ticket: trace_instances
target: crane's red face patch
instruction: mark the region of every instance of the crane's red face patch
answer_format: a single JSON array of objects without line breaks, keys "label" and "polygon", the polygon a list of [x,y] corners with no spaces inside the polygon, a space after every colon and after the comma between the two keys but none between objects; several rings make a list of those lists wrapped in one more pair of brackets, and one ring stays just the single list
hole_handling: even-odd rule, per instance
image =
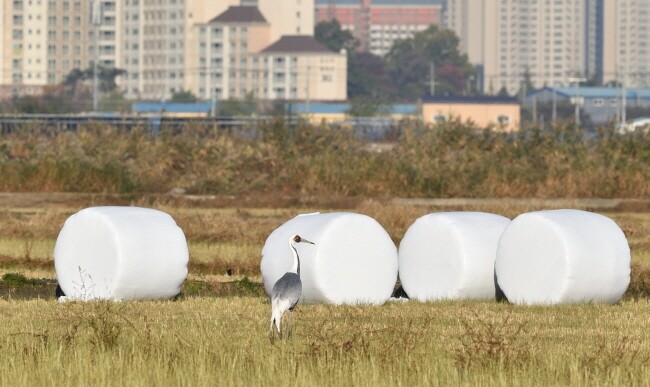
[{"label": "crane's red face patch", "polygon": [[294,240],[295,243],[300,243],[301,241],[301,237],[298,235],[296,235],[293,240]]}]

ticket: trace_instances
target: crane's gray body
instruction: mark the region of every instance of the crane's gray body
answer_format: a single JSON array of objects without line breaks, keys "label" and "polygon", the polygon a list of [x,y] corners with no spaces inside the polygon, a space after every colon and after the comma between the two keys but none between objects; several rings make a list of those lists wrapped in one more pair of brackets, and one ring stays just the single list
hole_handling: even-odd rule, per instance
[{"label": "crane's gray body", "polygon": [[273,300],[280,299],[286,300],[290,305],[288,310],[292,310],[298,302],[302,294],[302,283],[299,275],[291,272],[286,272],[274,285],[271,298]]}]

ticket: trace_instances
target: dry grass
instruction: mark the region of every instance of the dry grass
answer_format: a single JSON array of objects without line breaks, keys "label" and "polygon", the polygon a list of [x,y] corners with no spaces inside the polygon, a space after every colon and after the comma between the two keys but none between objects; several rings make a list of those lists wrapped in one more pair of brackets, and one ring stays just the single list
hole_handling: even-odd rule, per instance
[{"label": "dry grass", "polygon": [[[302,305],[294,315],[294,331],[290,338],[269,343],[268,332],[269,305],[262,298],[232,298],[219,299],[193,298],[175,302],[93,303],[58,304],[53,301],[0,302],[0,359],[5,365],[0,381],[4,385],[170,385],[353,385],[357,386],[422,385],[586,385],[593,386],[642,385],[650,376],[647,366],[650,344],[647,315],[650,308],[647,300],[626,302],[618,306],[596,305],[544,308],[520,307],[491,303],[406,303],[355,307],[315,305]],[[492,340],[502,343],[496,357],[482,345],[470,344]],[[462,356],[474,359],[471,367],[458,366],[458,346],[466,346]]]},{"label": "dry grass", "polygon": [[243,135],[196,127],[186,127],[181,134],[164,130],[156,137],[143,130],[122,132],[108,126],[92,125],[74,132],[43,133],[39,129],[26,129],[0,137],[0,191],[128,193],[164,193],[174,188],[181,188],[192,194],[264,195],[269,193],[307,197],[315,195],[382,197],[536,197],[547,198],[570,197],[613,197],[646,198],[649,194],[650,134],[619,136],[605,130],[591,139],[572,127],[558,127],[547,132],[533,127],[509,134],[480,130],[455,121],[433,127],[422,127],[407,123],[401,124],[399,138],[382,152],[367,151],[368,143],[357,140],[351,131],[326,127],[301,127],[291,131],[279,122],[266,123]]},{"label": "dry grass", "polygon": [[[408,226],[419,216],[440,210],[480,210],[515,216],[520,212],[541,209],[537,204],[479,201],[461,205],[412,205],[385,199],[338,201],[314,198],[302,202],[284,198],[232,206],[232,199],[215,197],[201,201],[185,198],[152,197],[61,200],[53,194],[50,202],[22,193],[0,203],[0,270],[12,283],[0,282],[0,290],[9,292],[0,302],[0,362],[6,366],[0,376],[1,385],[215,385],[441,385],[579,385],[590,386],[643,385],[650,377],[647,365],[650,355],[650,232],[650,215],[646,212],[607,212],[623,228],[631,243],[634,264],[630,289],[620,305],[576,305],[553,307],[529,307],[486,302],[390,303],[383,306],[356,306],[301,305],[293,315],[293,331],[288,339],[268,341],[269,306],[259,279],[259,255],[263,241],[273,229],[298,213],[343,208],[372,216],[385,226],[394,240],[399,241]],[[33,278],[54,278],[51,253],[58,230],[69,215],[88,205],[134,204],[162,209],[172,214],[187,234],[191,255],[190,275],[179,301],[116,303],[56,303],[53,299],[54,284],[50,279],[41,300],[17,300],[41,282]],[[565,202],[545,204],[549,208],[563,207]],[[293,203],[280,209],[269,203]]]},{"label": "dry grass", "polygon": [[[578,205],[570,200],[547,201],[465,200],[456,205],[453,201],[435,204],[383,199],[353,200],[313,197],[301,203],[286,197],[275,198],[266,196],[258,202],[249,197],[238,206],[233,207],[233,199],[221,197],[190,199],[186,197],[152,196],[133,198],[71,196],[52,194],[49,201],[32,194],[5,195],[0,206],[0,270],[21,272],[40,278],[54,278],[52,254],[56,237],[66,218],[84,207],[109,204],[134,205],[156,208],[171,214],[187,236],[190,253],[190,273],[197,279],[205,279],[212,283],[219,282],[218,276],[224,276],[228,271],[237,278],[244,276],[255,279],[259,277],[259,263],[261,248],[268,235],[284,222],[300,213],[320,211],[344,210],[365,214],[374,218],[386,229],[397,245],[408,227],[419,217],[429,213],[443,211],[482,211],[500,214],[512,218],[521,213],[534,210],[560,208],[588,208],[584,204]],[[631,247],[633,262],[633,275],[628,297],[647,297],[650,289],[650,211],[627,212],[607,207],[605,214],[617,222],[626,234]],[[285,204],[289,202],[295,203],[286,207],[274,207],[279,203]]]}]

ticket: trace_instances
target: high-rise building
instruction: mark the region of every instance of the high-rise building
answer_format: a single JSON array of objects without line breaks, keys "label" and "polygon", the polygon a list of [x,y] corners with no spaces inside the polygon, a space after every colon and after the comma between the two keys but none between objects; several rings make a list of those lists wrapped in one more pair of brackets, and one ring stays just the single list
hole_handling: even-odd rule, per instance
[{"label": "high-rise building", "polygon": [[269,44],[284,35],[293,34],[303,34],[313,35],[314,23],[313,0],[175,0],[150,3],[143,0],[131,0],[124,3],[124,50],[122,67],[126,70],[121,86],[125,89],[127,97],[152,100],[169,99],[174,93],[184,90],[203,95],[210,91],[206,87],[206,73],[210,68],[200,62],[201,55],[205,56],[199,43],[206,40],[205,29],[207,24],[232,6],[239,6],[240,2],[250,6],[256,6],[263,15],[269,26]]},{"label": "high-rise building", "polygon": [[121,66],[126,72],[122,80],[121,85],[128,98],[161,99],[167,99],[184,88],[184,81],[186,53],[185,48],[186,18],[192,18],[194,14],[185,12],[188,8],[184,0],[174,1],[154,2],[142,0],[125,1],[123,13],[124,35],[124,51]]},{"label": "high-rise building", "polygon": [[338,20],[343,29],[350,31],[360,43],[360,49],[381,56],[388,52],[396,40],[412,37],[416,32],[424,30],[430,26],[440,24],[442,7],[441,0],[316,0],[316,22],[328,21],[334,19]]},{"label": "high-rise building", "polygon": [[596,81],[603,82],[603,67],[604,27],[603,0],[587,0],[586,5],[587,21],[586,42],[587,46],[586,51],[586,62],[587,76],[595,78]]},{"label": "high-rise building", "polygon": [[602,3],[602,17],[603,21],[602,30],[602,79],[605,83],[615,81],[621,82],[627,87],[650,87],[650,0],[590,0],[595,3]]},{"label": "high-rise building", "polygon": [[257,6],[271,26],[271,40],[275,41],[286,35],[306,35],[313,36],[314,32],[314,0],[257,0]]},{"label": "high-rise building", "polygon": [[5,73],[8,73],[10,69],[5,63],[9,59],[5,51],[5,39],[9,43],[10,41],[6,35],[5,26],[5,19],[7,15],[4,2],[0,6],[0,100],[4,98],[3,92],[5,76]]},{"label": "high-rise building", "polygon": [[0,67],[0,95],[4,97],[27,94],[40,94],[45,86],[60,84],[73,69],[87,69],[93,67],[96,59],[101,66],[112,67],[117,65],[120,49],[118,42],[121,30],[117,16],[121,2],[114,0],[66,0],[62,1],[48,0],[17,0],[2,2],[1,27],[2,42],[0,49],[2,56]]},{"label": "high-rise building", "polygon": [[587,10],[586,1],[566,0],[542,1],[512,0],[445,0],[445,27],[454,30],[461,40],[461,47],[468,55],[471,62],[484,68],[481,75],[484,92],[495,93],[504,88],[511,94],[518,92],[527,78],[535,87],[565,85],[571,83],[571,78],[587,76]]}]

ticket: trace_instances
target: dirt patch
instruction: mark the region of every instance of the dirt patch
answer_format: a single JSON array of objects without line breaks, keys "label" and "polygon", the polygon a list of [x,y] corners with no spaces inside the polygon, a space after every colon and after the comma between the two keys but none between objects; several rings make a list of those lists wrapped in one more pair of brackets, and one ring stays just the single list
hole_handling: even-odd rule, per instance
[{"label": "dirt patch", "polygon": [[[184,284],[182,291],[177,298],[194,297],[265,297],[264,287],[262,283],[250,280],[247,276],[237,280],[217,282],[192,280],[187,280]],[[57,284],[56,280],[50,279],[43,279],[29,278],[17,273],[9,273],[4,275],[0,281],[0,299],[7,300],[46,299],[56,299],[56,294]]]},{"label": "dirt patch", "polygon": [[[35,299],[39,298],[44,299],[54,299],[57,285],[56,280],[44,279],[33,279],[24,277],[20,274],[12,273],[8,273],[3,276],[2,281],[0,281],[0,299],[8,300],[19,299]],[[18,276],[18,280],[14,279]]]}]

